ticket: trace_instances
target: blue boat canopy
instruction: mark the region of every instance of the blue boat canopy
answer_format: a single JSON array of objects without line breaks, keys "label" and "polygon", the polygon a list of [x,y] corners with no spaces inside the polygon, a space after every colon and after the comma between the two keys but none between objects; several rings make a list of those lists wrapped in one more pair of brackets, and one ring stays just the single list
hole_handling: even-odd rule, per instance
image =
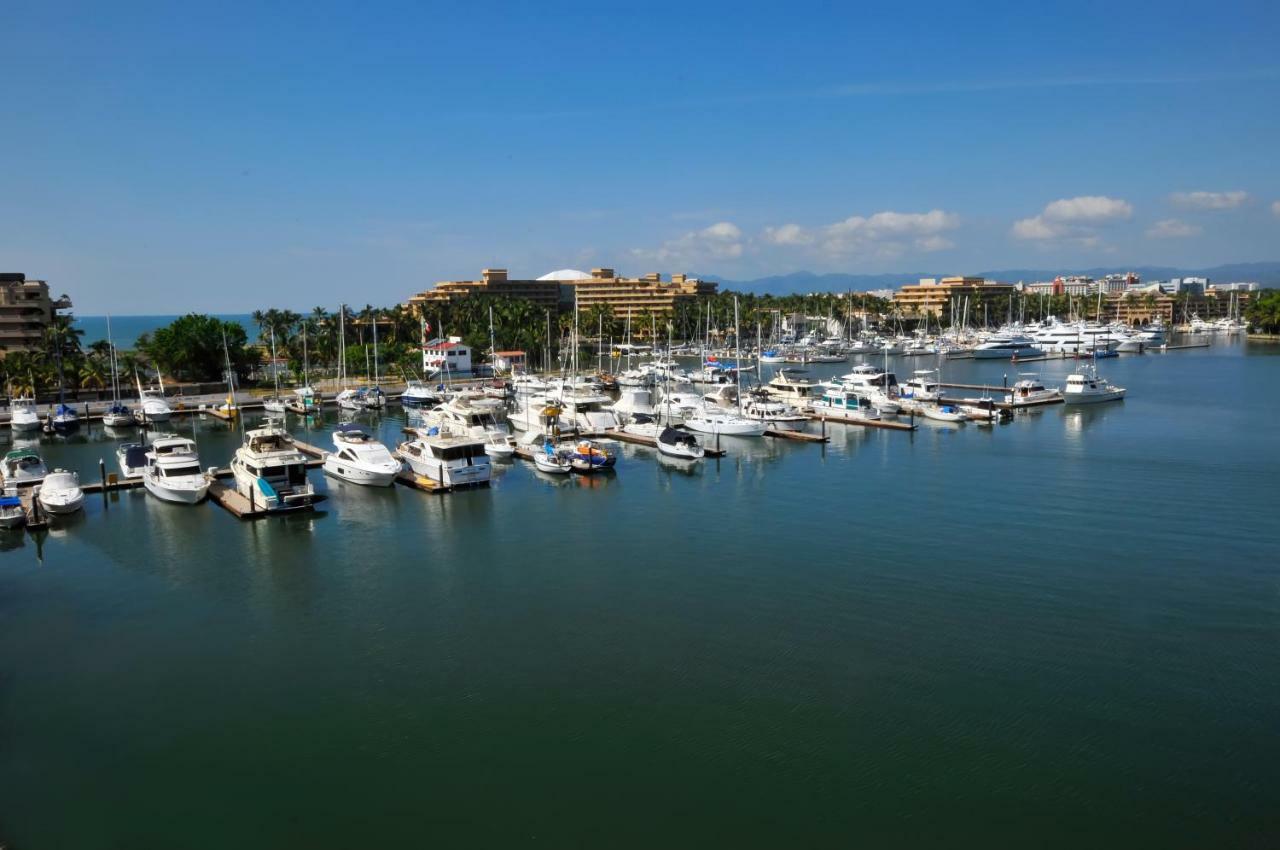
[{"label": "blue boat canopy", "polygon": [[14,507],[21,506],[21,499],[14,496],[0,496],[0,507]]}]

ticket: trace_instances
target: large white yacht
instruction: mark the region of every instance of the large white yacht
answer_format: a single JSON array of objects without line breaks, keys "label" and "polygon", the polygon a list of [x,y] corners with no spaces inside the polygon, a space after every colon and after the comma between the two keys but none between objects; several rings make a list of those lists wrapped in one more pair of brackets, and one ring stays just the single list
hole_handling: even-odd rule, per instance
[{"label": "large white yacht", "polygon": [[244,443],[236,452],[230,464],[237,490],[244,498],[273,512],[278,512],[309,508],[316,500],[316,493],[307,476],[306,458],[294,445],[287,432],[275,425],[247,431]]},{"label": "large white yacht", "polygon": [[1040,348],[1032,338],[1019,335],[1008,334],[995,336],[973,348],[972,355],[974,359],[1010,359],[1015,357],[1022,359],[1043,355],[1044,350]]},{"label": "large white yacht", "polygon": [[1115,350],[1124,341],[1125,337],[1115,332],[1111,328],[1092,322],[1063,323],[1054,322],[1035,332],[1034,337],[1037,346],[1045,350],[1059,353],[1076,354]]},{"label": "large white yacht", "polygon": [[763,422],[769,427],[781,430],[802,430],[808,419],[798,408],[786,402],[773,399],[767,392],[754,392],[747,396],[740,414],[746,418]]},{"label": "large white yacht", "polygon": [[425,432],[416,429],[412,438],[401,443],[397,450],[398,456],[407,463],[414,473],[442,486],[451,487],[481,486],[490,482],[491,464],[485,451],[483,439],[463,434],[452,434],[445,430],[433,427]]},{"label": "large white yacht", "polygon": [[35,400],[27,397],[21,397],[10,400],[10,428],[15,431],[35,431],[41,429],[41,422]]},{"label": "large white yacht", "polygon": [[772,395],[785,401],[803,404],[820,391],[815,382],[803,376],[807,374],[804,370],[780,369],[766,385],[768,392]]},{"label": "large white yacht", "polygon": [[147,491],[162,501],[181,504],[196,504],[204,499],[212,482],[212,475],[201,467],[195,444],[191,439],[175,435],[155,438],[148,451],[149,462],[144,468],[142,474]]},{"label": "large white yacht", "polygon": [[1126,389],[1111,385],[1105,378],[1098,376],[1095,368],[1091,365],[1084,365],[1078,373],[1069,375],[1063,393],[1063,399],[1068,404],[1097,403],[1124,399]]},{"label": "large white yacht", "polygon": [[352,483],[371,486],[389,486],[393,484],[396,476],[402,469],[402,465],[383,444],[375,439],[356,423],[346,423],[339,426],[332,436],[336,450],[325,456],[323,467],[325,473]]},{"label": "large white yacht", "polygon": [[767,422],[744,417],[733,411],[708,405],[684,415],[684,424],[687,429],[701,433],[750,437],[763,436],[768,427]]}]

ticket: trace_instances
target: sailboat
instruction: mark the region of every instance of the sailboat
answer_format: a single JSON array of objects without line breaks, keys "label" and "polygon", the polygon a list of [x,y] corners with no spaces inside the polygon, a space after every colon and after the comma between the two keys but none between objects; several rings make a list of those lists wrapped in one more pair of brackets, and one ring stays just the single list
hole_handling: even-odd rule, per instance
[{"label": "sailboat", "polygon": [[128,407],[122,403],[119,388],[119,375],[116,349],[113,342],[110,315],[107,319],[108,344],[111,374],[112,394],[112,405],[103,414],[102,420],[104,425],[110,427],[128,427],[133,425],[135,421],[132,413]]},{"label": "sailboat", "polygon": [[[691,414],[685,415],[684,424],[688,429],[702,433],[719,434],[730,436],[763,436],[768,427],[768,422],[748,418],[742,415],[741,371],[735,368],[734,373],[736,384],[738,409],[736,413],[730,410],[713,405],[705,404]],[[735,361],[740,361],[738,301],[735,296],[734,306],[735,324]]]},{"label": "sailboat", "polygon": [[142,424],[168,421],[172,415],[172,411],[165,397],[162,375],[157,372],[158,388],[143,388],[139,375],[135,368],[135,381],[137,386],[139,398],[139,405],[134,417]]},{"label": "sailboat", "polygon": [[378,319],[377,315],[373,314],[372,318],[373,328],[373,384],[365,393],[362,400],[363,407],[372,410],[382,410],[386,404],[386,396],[380,386],[379,373]]},{"label": "sailboat", "polygon": [[235,397],[234,372],[231,367],[229,356],[229,351],[224,330],[222,337],[224,352],[225,375],[227,386],[227,394],[226,401],[217,407],[217,411],[229,417],[236,417],[239,412]]},{"label": "sailboat", "polygon": [[64,377],[62,352],[59,350],[56,357],[58,377],[58,388],[59,402],[49,412],[44,429],[46,433],[68,434],[78,429],[79,421],[74,409],[65,403]]},{"label": "sailboat", "polygon": [[338,378],[340,389],[335,399],[339,407],[346,410],[357,410],[361,408],[358,393],[347,386],[347,364],[345,340],[345,303],[340,308],[339,347],[339,374]]},{"label": "sailboat", "polygon": [[274,394],[264,399],[263,406],[264,410],[270,413],[284,414],[286,409],[284,401],[280,394],[278,365],[275,332],[272,326],[271,333],[271,351],[272,357],[271,361],[274,386]]},{"label": "sailboat", "polygon": [[[302,321],[302,333],[304,364],[303,385],[294,389],[295,394],[301,402],[304,412],[309,412],[316,402],[316,391],[309,383],[309,358],[307,328],[307,322]],[[278,382],[275,395],[279,396]],[[273,336],[273,359],[274,357],[274,334]]]}]

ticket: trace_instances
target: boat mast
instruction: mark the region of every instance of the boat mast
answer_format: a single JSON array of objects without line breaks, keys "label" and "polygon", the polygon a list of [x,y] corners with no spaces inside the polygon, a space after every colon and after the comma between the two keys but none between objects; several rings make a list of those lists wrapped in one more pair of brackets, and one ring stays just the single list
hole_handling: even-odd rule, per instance
[{"label": "boat mast", "polygon": [[108,313],[107,318],[108,343],[110,355],[110,363],[113,394],[113,407],[119,405],[119,391],[115,349],[112,336],[110,315]]},{"label": "boat mast", "polygon": [[[304,319],[302,323],[303,346],[304,352],[304,387],[309,387],[309,360],[307,330],[307,323]],[[273,361],[275,357],[274,328],[272,328],[273,350]],[[279,395],[278,380],[277,382],[276,391],[277,398]]]},{"label": "boat mast", "polygon": [[741,365],[740,361],[741,355],[739,325],[739,307],[738,296],[734,295],[734,302],[735,347],[735,361],[736,399],[740,416],[742,413],[741,378]]},{"label": "boat mast", "polygon": [[[272,370],[273,374],[274,394],[274,398],[278,401],[280,396],[276,340],[273,326],[271,332]],[[304,325],[304,341],[305,339],[305,323]]]},{"label": "boat mast", "polygon": [[341,390],[346,390],[347,377],[346,372],[347,368],[346,361],[345,330],[345,304],[340,304],[340,314],[339,343],[340,347],[339,368],[339,382],[341,386]]},{"label": "boat mast", "polygon": [[379,382],[378,339],[378,323],[377,312],[372,313],[373,329],[373,359],[374,371],[373,373],[374,381],[373,385],[375,390],[378,389]]}]

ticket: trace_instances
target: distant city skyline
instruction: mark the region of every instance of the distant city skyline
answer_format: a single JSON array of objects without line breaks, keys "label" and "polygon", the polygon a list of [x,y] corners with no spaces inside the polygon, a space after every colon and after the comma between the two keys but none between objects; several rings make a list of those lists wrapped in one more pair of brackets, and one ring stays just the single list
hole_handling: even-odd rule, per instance
[{"label": "distant city skyline", "polygon": [[11,128],[0,151],[0,271],[19,271],[72,295],[79,313],[243,312],[268,304],[394,303],[441,280],[474,278],[485,266],[532,278],[556,268],[610,266],[626,274],[690,272],[743,280],[798,271],[874,274],[917,268],[960,274],[995,268],[1205,267],[1275,259],[1280,231],[1280,175],[1273,152],[1280,129],[1280,64],[1274,55],[1280,12],[1270,3],[1231,3],[1153,16],[1149,8],[1053,3],[976,15],[961,6],[926,3],[895,9],[790,10],[739,4],[650,4],[630,11],[549,3],[527,8],[314,5],[303,8],[121,8],[74,3],[4,11],[8,63],[0,87]]}]

